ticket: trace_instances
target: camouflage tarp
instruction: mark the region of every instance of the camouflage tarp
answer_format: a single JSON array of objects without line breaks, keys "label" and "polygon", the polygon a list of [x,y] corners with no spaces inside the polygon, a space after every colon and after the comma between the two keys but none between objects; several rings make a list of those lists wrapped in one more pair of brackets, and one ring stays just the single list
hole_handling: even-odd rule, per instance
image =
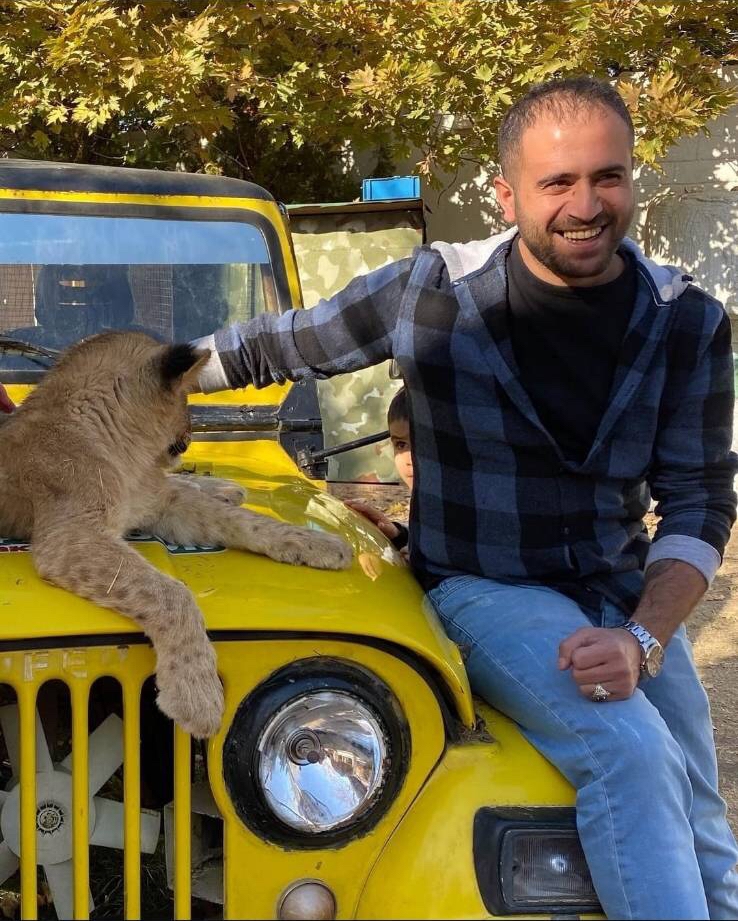
[{"label": "camouflage tarp", "polygon": [[[305,305],[309,307],[341,289],[354,277],[411,254],[423,238],[423,215],[421,202],[409,202],[290,206],[290,220]],[[386,429],[386,414],[389,401],[402,383],[389,378],[390,363],[318,383],[326,446],[331,446]],[[341,481],[364,480],[393,481],[397,479],[388,442],[378,444],[346,453],[330,459],[328,479]]]}]

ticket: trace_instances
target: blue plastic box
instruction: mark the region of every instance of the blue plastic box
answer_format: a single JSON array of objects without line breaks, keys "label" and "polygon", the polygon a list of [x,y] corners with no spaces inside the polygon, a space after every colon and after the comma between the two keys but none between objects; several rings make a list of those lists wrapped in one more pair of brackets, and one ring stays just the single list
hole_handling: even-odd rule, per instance
[{"label": "blue plastic box", "polygon": [[362,184],[362,201],[408,199],[416,199],[420,197],[420,178],[416,176],[399,176],[395,177],[363,179]]}]

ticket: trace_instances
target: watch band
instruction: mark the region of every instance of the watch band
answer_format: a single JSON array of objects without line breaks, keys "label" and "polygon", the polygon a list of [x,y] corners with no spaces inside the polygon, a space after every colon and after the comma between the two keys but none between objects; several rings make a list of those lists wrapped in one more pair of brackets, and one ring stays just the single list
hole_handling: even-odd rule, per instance
[{"label": "watch band", "polygon": [[[640,666],[642,674],[650,674],[648,667],[648,660],[655,651],[662,656],[663,654],[663,648],[660,642],[641,624],[630,619],[619,627],[625,629],[635,637],[641,648],[641,664]],[[658,663],[658,668],[660,671],[660,663]]]}]

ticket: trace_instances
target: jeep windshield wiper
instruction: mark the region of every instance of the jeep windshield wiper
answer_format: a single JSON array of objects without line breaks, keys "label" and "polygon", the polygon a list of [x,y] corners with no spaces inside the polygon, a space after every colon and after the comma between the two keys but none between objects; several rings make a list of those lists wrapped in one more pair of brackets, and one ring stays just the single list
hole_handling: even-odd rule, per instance
[{"label": "jeep windshield wiper", "polygon": [[53,363],[58,357],[61,354],[59,350],[50,349],[7,336],[0,335],[0,353],[5,352],[14,352],[25,356],[44,367],[48,367],[48,364],[39,359],[43,358]]}]

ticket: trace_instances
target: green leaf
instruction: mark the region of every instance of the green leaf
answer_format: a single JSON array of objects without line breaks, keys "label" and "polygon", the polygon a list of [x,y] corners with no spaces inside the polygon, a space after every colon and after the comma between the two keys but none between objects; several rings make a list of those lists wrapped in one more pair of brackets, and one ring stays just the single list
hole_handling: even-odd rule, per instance
[{"label": "green leaf", "polygon": [[32,138],[34,145],[42,151],[46,151],[52,142],[49,137],[44,131],[37,130],[32,133]]}]

